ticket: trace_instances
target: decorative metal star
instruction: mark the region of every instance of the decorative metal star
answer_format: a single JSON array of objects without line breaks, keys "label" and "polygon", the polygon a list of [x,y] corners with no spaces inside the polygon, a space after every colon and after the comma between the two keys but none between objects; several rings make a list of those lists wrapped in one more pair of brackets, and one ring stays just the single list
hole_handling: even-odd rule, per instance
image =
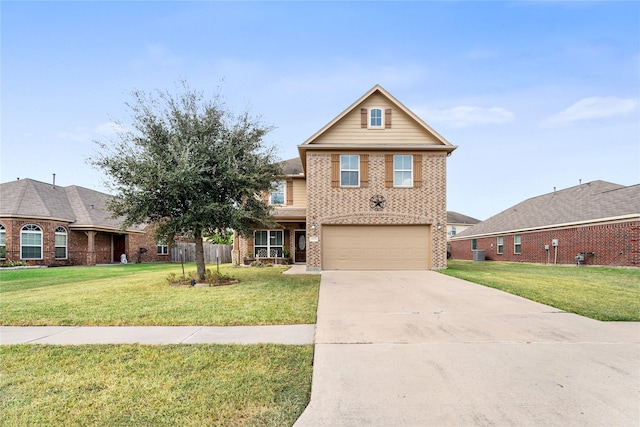
[{"label": "decorative metal star", "polygon": [[381,195],[375,195],[370,198],[370,208],[376,211],[380,211],[384,209],[386,203],[386,199]]}]

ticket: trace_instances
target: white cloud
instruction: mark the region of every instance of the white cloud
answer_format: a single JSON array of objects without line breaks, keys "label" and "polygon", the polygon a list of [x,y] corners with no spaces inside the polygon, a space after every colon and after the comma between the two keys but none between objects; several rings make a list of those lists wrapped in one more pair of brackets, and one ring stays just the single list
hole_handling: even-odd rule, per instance
[{"label": "white cloud", "polygon": [[627,114],[635,110],[638,104],[636,100],[628,98],[608,97],[588,97],[578,101],[562,111],[548,118],[546,123],[554,124],[571,122],[583,120],[601,119],[615,116]]},{"label": "white cloud", "polygon": [[87,129],[82,127],[79,127],[72,131],[62,131],[57,133],[58,138],[63,139],[70,140],[78,142],[82,142],[89,141],[91,137],[91,133]]},{"label": "white cloud", "polygon": [[472,106],[460,106],[449,109],[443,110],[422,109],[418,108],[412,110],[428,123],[438,123],[444,126],[455,128],[460,128],[479,125],[494,124],[502,124],[510,122],[514,120],[514,114],[510,111],[500,107],[483,108]]},{"label": "white cloud", "polygon": [[105,136],[114,135],[124,130],[123,126],[117,123],[113,122],[106,122],[95,127],[94,130],[95,133]]}]

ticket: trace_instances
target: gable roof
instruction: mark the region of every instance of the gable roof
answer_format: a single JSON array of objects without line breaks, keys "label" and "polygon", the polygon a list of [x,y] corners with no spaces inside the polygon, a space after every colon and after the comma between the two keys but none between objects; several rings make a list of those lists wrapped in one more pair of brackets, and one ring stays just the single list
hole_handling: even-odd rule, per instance
[{"label": "gable roof", "polygon": [[480,220],[475,218],[464,215],[457,212],[451,211],[447,211],[447,224],[457,224],[459,225],[464,224],[473,225],[481,222]]},{"label": "gable roof", "polygon": [[[103,193],[78,186],[61,187],[27,178],[0,184],[0,216],[47,220],[57,220],[69,223],[69,228],[77,230],[92,230],[121,231],[120,227],[122,223],[122,219],[113,219],[107,205],[112,196]],[[126,230],[130,232],[140,231],[140,228],[133,227]]]},{"label": "gable roof", "polygon": [[430,136],[430,143],[426,144],[380,144],[370,143],[365,145],[361,144],[354,145],[344,144],[339,145],[340,148],[373,149],[378,148],[399,150],[403,149],[414,150],[419,149],[445,151],[449,153],[458,148],[448,141],[419,117],[383,88],[377,84],[328,123],[310,137],[298,147],[304,168],[306,159],[305,152],[308,149],[337,149],[336,144],[322,144],[319,140],[347,116],[352,113],[370,98],[374,96],[381,96],[395,109],[406,117],[418,128]]},{"label": "gable roof", "polygon": [[451,240],[487,235],[549,228],[586,223],[598,222],[628,217],[640,217],[640,185],[626,186],[599,180],[561,190],[531,198],[519,203],[464,231],[455,236]]}]

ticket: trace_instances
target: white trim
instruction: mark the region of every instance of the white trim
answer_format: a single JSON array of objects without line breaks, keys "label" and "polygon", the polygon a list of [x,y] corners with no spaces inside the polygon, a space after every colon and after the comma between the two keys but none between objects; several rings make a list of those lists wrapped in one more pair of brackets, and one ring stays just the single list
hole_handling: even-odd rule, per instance
[{"label": "white trim", "polygon": [[[278,180],[273,184],[278,184],[278,188],[275,189],[278,190],[281,185],[282,187],[282,192],[278,191],[273,190],[269,192],[269,204],[273,206],[282,206],[286,205],[287,200],[286,199],[287,185],[286,181],[282,180]],[[272,199],[274,194],[279,194],[282,193],[282,202],[280,203],[273,203]]]},{"label": "white trim", "polygon": [[588,226],[608,223],[627,222],[633,220],[640,220],[640,214],[629,214],[620,216],[573,222],[549,225],[527,228],[504,230],[486,233],[476,234],[465,236],[456,236],[451,238],[452,241],[457,240],[466,240],[472,238],[486,237],[518,233],[524,233],[545,230],[551,230],[565,228],[570,228],[578,226]]},{"label": "white trim", "polygon": [[[19,231],[20,235],[20,259],[25,260],[40,260],[44,259],[44,243],[43,245],[44,235],[43,228],[36,224],[26,224],[21,227]],[[38,247],[34,245],[23,245],[23,233],[32,234],[40,234],[40,246],[39,244],[40,252],[40,257],[36,258],[23,258],[23,247]],[[37,227],[39,231],[25,230],[25,227],[29,227],[27,226],[32,226]]]},{"label": "white trim", "polygon": [[[356,188],[360,187],[360,180],[361,176],[360,171],[360,154],[340,154],[339,157],[339,184],[341,188]],[[357,172],[357,185],[343,185],[342,180],[342,171],[347,172]],[[357,157],[357,169],[343,169],[342,164],[342,159],[344,156]]]},{"label": "white trim", "polygon": [[[253,250],[253,254],[255,258],[281,258],[282,254],[279,256],[271,256],[271,252],[272,248],[276,249],[280,249],[281,253],[285,245],[285,229],[258,229],[254,231],[253,235],[254,239]],[[270,245],[271,232],[282,232],[282,245]],[[267,240],[266,245],[260,244],[256,244],[256,232],[267,232]],[[267,256],[261,257],[257,256],[256,247],[265,247],[267,251]]]},{"label": "white trim", "polygon": [[[385,109],[381,107],[375,106],[368,108],[367,121],[367,128],[370,129],[385,129]],[[373,125],[371,124],[372,118],[372,110],[380,110],[381,113],[380,118],[380,125]]]},{"label": "white trim", "polygon": [[[412,188],[414,180],[414,172],[413,167],[414,163],[414,159],[412,154],[393,154],[393,188]],[[396,185],[395,177],[396,172],[407,172],[407,171],[411,173],[410,180],[410,185]],[[402,169],[396,168],[396,156],[410,157],[410,169]]]},{"label": "white trim", "polygon": [[[69,233],[65,226],[57,226],[54,232],[54,259],[59,260],[63,260],[68,259],[68,247]],[[65,251],[65,257],[58,257],[56,253],[57,248],[61,248],[64,246],[61,246],[57,245],[56,239],[58,235],[66,237],[65,238],[65,243],[64,247]],[[64,232],[59,232],[58,230],[63,228]]]},{"label": "white trim", "polygon": [[[522,235],[520,234],[514,234],[513,241],[514,246],[513,247],[513,253],[514,255],[518,255],[522,254]],[[519,247],[519,251],[516,251],[516,247],[518,246]],[[517,242],[516,243],[516,239],[517,237],[519,241]]]}]

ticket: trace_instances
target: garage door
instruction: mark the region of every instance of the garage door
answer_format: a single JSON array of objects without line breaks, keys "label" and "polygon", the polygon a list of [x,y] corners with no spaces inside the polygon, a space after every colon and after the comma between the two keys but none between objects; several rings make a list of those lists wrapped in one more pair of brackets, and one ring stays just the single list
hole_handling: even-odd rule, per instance
[{"label": "garage door", "polygon": [[429,242],[429,226],[423,225],[366,225],[362,226],[348,225],[323,225],[322,232],[322,268],[326,270],[389,270],[412,269],[430,269],[431,252]]}]

